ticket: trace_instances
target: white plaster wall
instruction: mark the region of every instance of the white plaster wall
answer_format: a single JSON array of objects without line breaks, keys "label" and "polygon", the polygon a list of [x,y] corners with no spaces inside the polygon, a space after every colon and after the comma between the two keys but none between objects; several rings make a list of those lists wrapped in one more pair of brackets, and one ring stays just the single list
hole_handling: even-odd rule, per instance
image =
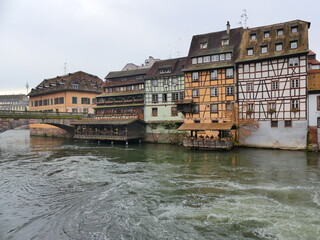
[{"label": "white plaster wall", "polygon": [[309,118],[308,116],[309,122],[309,126],[317,126],[317,118],[320,117],[320,111],[317,110],[317,97],[320,96],[320,94],[309,94],[309,112]]},{"label": "white plaster wall", "polygon": [[306,119],[305,121],[292,121],[292,128],[284,128],[284,121],[278,121],[278,128],[271,128],[271,124],[270,121],[260,121],[260,127],[250,136],[246,139],[241,139],[241,135],[239,140],[240,144],[245,146],[260,147],[272,148],[291,149],[305,149],[306,147],[308,123]]}]

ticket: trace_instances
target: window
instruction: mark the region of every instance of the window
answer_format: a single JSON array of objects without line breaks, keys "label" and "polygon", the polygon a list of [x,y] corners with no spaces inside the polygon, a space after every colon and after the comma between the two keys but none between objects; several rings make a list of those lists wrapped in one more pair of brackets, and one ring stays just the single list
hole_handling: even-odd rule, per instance
[{"label": "window", "polygon": [[299,108],[299,100],[292,100],[291,103],[291,110],[298,110]]},{"label": "window", "polygon": [[278,121],[271,121],[271,127],[273,128],[277,128],[278,126]]},{"label": "window", "polygon": [[184,92],[180,92],[179,97],[180,97],[179,100],[183,100],[185,95],[184,96]]},{"label": "window", "polygon": [[72,89],[79,89],[79,83],[72,83]]},{"label": "window", "polygon": [[218,96],[218,88],[214,87],[216,88],[212,88],[211,87],[210,92],[211,97],[215,97]]},{"label": "window", "polygon": [[296,41],[291,41],[290,44],[290,48],[292,49],[296,49],[298,46],[298,42]]},{"label": "window", "polygon": [[226,53],[226,60],[231,60],[232,56],[232,53]]},{"label": "window", "polygon": [[264,33],[264,38],[269,38],[270,37],[270,33],[271,32],[267,31],[265,32]]},{"label": "window", "polygon": [[207,42],[202,42],[204,43],[200,43],[200,49],[206,49],[207,47]]},{"label": "window", "polygon": [[167,93],[163,93],[165,94],[162,94],[162,102],[165,103],[167,102]]},{"label": "window", "polygon": [[319,112],[320,108],[320,96],[317,96],[317,109]]},{"label": "window", "polygon": [[234,95],[234,87],[232,86],[228,87],[226,87],[226,94],[227,96],[231,96]]},{"label": "window", "polygon": [[224,61],[225,59],[225,54],[221,54],[219,55],[220,61]]},{"label": "window", "polygon": [[283,29],[278,29],[277,32],[277,36],[282,36],[283,34]]},{"label": "window", "polygon": [[272,90],[277,90],[278,88],[278,81],[272,81],[271,85],[272,83]]},{"label": "window", "polygon": [[291,82],[291,87],[294,88],[298,88],[299,86],[299,79],[292,79]]},{"label": "window", "polygon": [[289,65],[290,67],[294,66],[298,66],[299,65],[299,61],[298,57],[293,57],[295,58],[289,58]]},{"label": "window", "polygon": [[197,64],[197,58],[192,58],[192,64]]},{"label": "window", "polygon": [[292,127],[292,121],[290,120],[285,120],[284,123],[285,127]]},{"label": "window", "polygon": [[203,63],[203,58],[202,57],[198,57],[198,62],[199,64]]},{"label": "window", "polygon": [[178,116],[178,114],[177,107],[171,107],[171,116]]},{"label": "window", "polygon": [[275,111],[276,109],[276,104],[274,103],[268,103],[268,111]]},{"label": "window", "polygon": [[219,61],[219,55],[213,55],[212,54],[211,59],[212,62]]},{"label": "window", "polygon": [[60,97],[59,100],[59,104],[64,104],[64,97]]},{"label": "window", "polygon": [[[178,84],[178,80],[175,76],[172,80],[172,86],[176,86]],[[168,80],[168,82],[169,82],[169,81]]]},{"label": "window", "polygon": [[249,103],[248,105],[247,103],[247,111],[249,111],[253,112],[254,110],[254,104],[253,103]]},{"label": "window", "polygon": [[72,97],[72,104],[77,104],[77,97]]},{"label": "window", "polygon": [[278,43],[277,45],[276,43],[276,51],[282,51],[283,49],[283,44],[282,43]]},{"label": "window", "polygon": [[210,56],[204,56],[203,58],[203,62],[206,63],[210,62]]},{"label": "window", "polygon": [[79,112],[78,111],[78,109],[76,108],[72,108],[72,112],[75,113]]},{"label": "window", "polygon": [[253,54],[253,48],[249,48],[248,50],[247,48],[247,54],[248,56],[252,56]]},{"label": "window", "polygon": [[199,81],[199,76],[198,72],[193,72],[192,75],[192,81]]},{"label": "window", "polygon": [[152,94],[152,101],[153,103],[157,103],[158,101],[158,94]]},{"label": "window", "polygon": [[55,106],[57,104],[59,104],[59,98],[55,98],[54,101]]},{"label": "window", "polygon": [[218,71],[216,70],[212,70],[210,75],[210,79],[213,80],[219,79],[218,78]]},{"label": "window", "polygon": [[153,117],[158,116],[158,108],[152,108],[152,115]]},{"label": "window", "polygon": [[222,46],[230,45],[229,44],[229,39],[224,39],[226,40],[222,40]]},{"label": "window", "polygon": [[231,111],[232,109],[232,103],[231,102],[227,102],[226,105],[226,111]]},{"label": "window", "polygon": [[81,103],[84,104],[90,104],[90,98],[81,98]]},{"label": "window", "polygon": [[153,81],[152,79],[152,85],[153,87],[157,87],[158,85],[158,80],[154,79]]},{"label": "window", "polygon": [[210,107],[210,113],[218,113],[218,104],[211,104]]},{"label": "window", "polygon": [[226,71],[226,78],[233,78],[233,68],[227,68]]},{"label": "window", "polygon": [[256,71],[261,71],[261,63],[256,63],[255,68],[256,66]]},{"label": "window", "polygon": [[298,31],[298,27],[297,26],[293,26],[292,28],[291,26],[291,33],[297,33]]},{"label": "window", "polygon": [[199,90],[197,89],[193,89],[192,92],[192,97],[194,98],[199,97]]},{"label": "window", "polygon": [[250,34],[250,40],[256,40],[256,34],[254,33],[255,34]]},{"label": "window", "polygon": [[170,73],[171,73],[171,69],[167,68],[168,69],[160,69],[159,73],[161,74]]},{"label": "window", "polygon": [[179,93],[172,93],[172,101],[178,101],[179,99]]},{"label": "window", "polygon": [[264,54],[268,53],[268,47],[266,46],[261,46],[261,53]]},{"label": "window", "polygon": [[[197,104],[193,106],[193,113],[198,114],[199,114],[200,110],[199,112],[199,105]],[[200,121],[199,120],[199,122],[200,122]]]},{"label": "window", "polygon": [[253,90],[253,84],[252,83],[248,83],[247,86],[247,91],[252,92]]},{"label": "window", "polygon": [[245,64],[244,67],[244,72],[246,72],[244,73],[249,72],[249,64]]},{"label": "window", "polygon": [[165,86],[169,85],[169,79],[163,79],[163,86]]},{"label": "window", "polygon": [[320,117],[317,117],[317,127],[320,128]]}]

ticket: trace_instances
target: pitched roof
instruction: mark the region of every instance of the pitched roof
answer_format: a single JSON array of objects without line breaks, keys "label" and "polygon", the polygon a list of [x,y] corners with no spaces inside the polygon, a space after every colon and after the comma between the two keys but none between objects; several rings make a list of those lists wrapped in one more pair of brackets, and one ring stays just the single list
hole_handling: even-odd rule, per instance
[{"label": "pitched roof", "polygon": [[[69,73],[68,75],[58,76],[54,78],[44,79],[37,87],[32,89],[28,96],[34,96],[46,94],[68,90],[77,91],[93,92],[98,94],[102,92],[101,85],[102,87],[103,81],[99,77],[80,71],[73,73]],[[76,83],[80,85],[77,89],[73,88],[72,84]]]},{"label": "pitched roof", "polygon": [[[193,36],[190,47],[188,57],[186,68],[183,70],[186,71],[190,70],[203,69],[216,68],[220,67],[233,65],[234,60],[237,58],[237,53],[239,44],[240,44],[243,28],[238,28],[230,29],[230,33],[228,35],[227,30],[216,32]],[[217,54],[221,54],[222,53],[232,53],[232,57],[230,60],[214,62],[198,64],[192,64],[192,58],[202,56],[209,56]],[[207,43],[207,47],[203,49],[199,48],[201,43]],[[228,45],[222,45],[222,40],[226,40],[230,40]]]},{"label": "pitched roof", "polygon": [[[180,58],[171,59],[156,61],[150,69],[146,75],[145,78],[161,77],[166,76],[183,75],[182,69],[184,68],[187,60],[187,57],[184,57]],[[167,69],[171,71],[167,73],[166,72],[162,73],[160,73],[160,70],[167,70]]]},{"label": "pitched roof", "polygon": [[[310,23],[304,21],[298,20],[281,23],[265,26],[244,29],[238,57],[237,62],[253,61],[260,59],[266,59],[276,57],[305,53],[309,52],[308,45],[308,30]],[[298,45],[296,49],[291,49],[290,45],[292,41],[297,41]],[[261,47],[266,46],[268,47],[267,53],[261,53]],[[276,44],[282,44],[282,51],[276,51]],[[291,27],[298,27],[298,31],[295,33],[291,33]],[[247,50],[249,49],[253,49],[253,55],[248,57]],[[276,34],[279,29],[283,29],[283,33],[280,37]],[[264,33],[269,31],[270,37],[265,37]],[[251,35],[256,34],[256,39],[251,40]]]},{"label": "pitched roof", "polygon": [[141,69],[127,70],[121,71],[117,71],[109,72],[107,76],[105,77],[106,81],[107,79],[118,78],[131,76],[144,75],[149,71],[149,68],[145,68]]}]

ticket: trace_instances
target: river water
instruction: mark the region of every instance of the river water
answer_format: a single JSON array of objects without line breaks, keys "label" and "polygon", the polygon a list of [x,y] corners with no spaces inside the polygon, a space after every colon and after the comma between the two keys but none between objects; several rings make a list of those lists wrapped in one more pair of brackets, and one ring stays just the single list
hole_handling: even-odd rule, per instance
[{"label": "river water", "polygon": [[299,151],[262,150],[256,149],[238,149],[226,152],[189,151],[180,146],[148,144],[126,146],[88,143],[52,138],[29,137],[29,130],[12,130],[0,134],[0,239],[32,239],[36,240],[93,239],[229,239],[320,239],[320,163],[318,154]]}]

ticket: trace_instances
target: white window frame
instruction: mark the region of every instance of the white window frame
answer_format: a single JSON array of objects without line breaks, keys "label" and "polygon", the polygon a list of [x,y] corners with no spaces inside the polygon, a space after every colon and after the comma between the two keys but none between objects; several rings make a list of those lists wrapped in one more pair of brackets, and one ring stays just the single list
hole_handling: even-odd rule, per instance
[{"label": "white window frame", "polygon": [[192,81],[199,81],[199,72],[192,72]]},{"label": "white window frame", "polygon": [[192,92],[192,97],[195,98],[199,97],[199,89],[193,89]]},{"label": "white window frame", "polygon": [[218,95],[218,88],[216,87],[214,87],[210,89],[210,96],[213,97],[217,97]]},{"label": "white window frame", "polygon": [[218,71],[216,70],[211,70],[210,76],[210,80],[217,80],[218,78]]},{"label": "white window frame", "polygon": [[227,68],[226,71],[226,78],[233,78],[234,77],[234,73],[233,68]]}]

